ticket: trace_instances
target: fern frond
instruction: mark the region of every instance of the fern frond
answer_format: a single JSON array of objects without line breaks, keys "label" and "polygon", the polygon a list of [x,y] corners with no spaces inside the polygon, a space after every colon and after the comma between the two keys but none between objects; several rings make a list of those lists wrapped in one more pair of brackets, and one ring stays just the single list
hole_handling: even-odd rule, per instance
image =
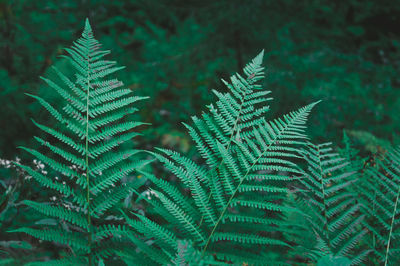
[{"label": "fern frond", "polygon": [[33,201],[26,200],[22,202],[28,206],[41,213],[48,216],[62,219],[78,226],[82,228],[87,229],[88,227],[87,221],[85,215],[85,213],[81,212],[72,212],[66,208],[61,206],[52,206],[49,204],[33,202]]},{"label": "fern frond", "polygon": [[[288,244],[283,237],[283,233],[291,231],[282,225],[287,214],[297,210],[283,203],[288,193],[287,184],[302,172],[296,163],[300,156],[300,146],[305,144],[307,138],[304,132],[308,115],[316,103],[311,104],[274,120],[266,121],[265,114],[268,110],[269,92],[262,89],[261,85],[257,84],[263,77],[263,68],[261,64],[263,52],[244,68],[245,78],[238,74],[233,75],[229,82],[223,81],[230,91],[226,93],[214,92],[217,98],[216,103],[209,105],[208,110],[199,117],[192,117],[194,126],[184,124],[196,145],[197,151],[205,162],[205,166],[176,152],[159,148],[157,153],[150,153],[180,180],[176,183],[147,174],[148,178],[156,188],[151,189],[147,201],[158,210],[152,212],[152,216],[158,217],[157,222],[161,226],[175,231],[176,239],[191,239],[194,248],[204,256],[210,255],[221,249],[244,254],[258,253],[279,247],[288,248]],[[144,239],[162,242],[161,236],[148,237]],[[142,234],[140,227],[135,224],[133,231]]]},{"label": "fern frond", "polygon": [[354,172],[347,172],[347,162],[337,154],[333,152],[330,143],[315,145],[309,142],[308,149],[303,151],[302,153],[308,165],[308,168],[303,178],[299,179],[305,189],[300,191],[301,195],[302,205],[305,213],[309,215],[308,220],[318,238],[324,247],[320,246],[324,250],[328,250],[335,255],[350,258],[359,256],[360,252],[360,245],[366,232],[362,227],[365,216],[360,214],[360,210],[361,204],[357,203],[357,198],[355,193],[351,192],[350,186],[357,181],[356,176]]},{"label": "fern frond", "polygon": [[[27,166],[19,165],[43,187],[48,188],[61,195],[60,200],[53,204],[39,203],[27,200],[23,201],[25,205],[45,216],[53,217],[63,222],[63,230],[56,228],[35,229],[23,228],[14,232],[24,232],[42,240],[58,242],[69,246],[69,250],[76,257],[73,261],[86,261],[90,266],[116,254],[118,247],[114,242],[123,239],[110,233],[111,229],[105,215],[136,188],[136,183],[126,177],[149,162],[134,158],[139,151],[133,149],[128,141],[140,134],[132,131],[145,123],[130,120],[130,115],[138,111],[133,105],[147,97],[135,96],[129,88],[122,88],[123,83],[110,76],[124,67],[116,66],[116,62],[107,60],[105,56],[110,52],[101,50],[101,44],[95,39],[89,23],[87,19],[81,36],[71,47],[65,49],[67,55],[62,56],[75,71],[75,76],[69,77],[56,68],[52,68],[56,74],[55,79],[41,78],[60,98],[57,104],[41,97],[28,94],[39,102],[42,107],[47,110],[54,121],[51,126],[33,123],[52,138],[34,138],[42,147],[35,149],[21,147],[50,168],[48,175]],[[108,234],[100,234],[96,228],[108,228]],[[52,261],[60,265],[67,264],[69,260]],[[114,233],[122,232],[122,228],[114,227]]]},{"label": "fern frond", "polygon": [[248,235],[237,233],[215,233],[212,238],[212,241],[215,242],[221,240],[227,240],[239,243],[257,244],[266,245],[273,245],[286,246],[288,247],[289,245],[283,241],[278,240],[264,237],[261,237],[257,235]]},{"label": "fern frond", "polygon": [[31,262],[24,265],[28,266],[60,266],[79,265],[84,265],[88,263],[87,258],[82,257],[66,256],[68,257],[63,257],[62,259],[46,261],[36,262]]},{"label": "fern frond", "polygon": [[369,231],[371,241],[370,245],[377,260],[386,265],[395,265],[400,263],[398,252],[400,245],[399,237],[400,229],[399,208],[400,186],[400,147],[389,150],[382,159],[377,159],[375,167],[371,166],[364,170],[366,174],[357,190],[363,203],[363,212],[367,218],[365,225]]},{"label": "fern frond", "polygon": [[165,196],[165,195],[160,192],[154,191],[156,197],[158,197],[165,207],[175,218],[177,223],[181,225],[184,232],[193,237],[196,242],[202,242],[206,239],[205,238],[203,234],[199,229],[193,219],[181,209],[172,201]]},{"label": "fern frond", "polygon": [[82,234],[77,232],[72,232],[62,231],[58,229],[41,229],[23,228],[14,230],[9,232],[23,232],[36,238],[46,241],[52,241],[71,246],[72,248],[76,248],[79,251],[88,252],[89,248],[86,240]]}]

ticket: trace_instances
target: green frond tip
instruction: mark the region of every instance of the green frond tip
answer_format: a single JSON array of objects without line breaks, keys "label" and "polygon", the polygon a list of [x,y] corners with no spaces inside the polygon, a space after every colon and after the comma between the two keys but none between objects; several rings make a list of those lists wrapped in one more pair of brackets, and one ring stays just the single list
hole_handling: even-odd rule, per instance
[{"label": "green frond tip", "polygon": [[264,57],[264,48],[253,60],[254,63],[261,65]]},{"label": "green frond tip", "polygon": [[91,26],[89,22],[89,20],[87,17],[85,21],[84,33],[88,33],[93,31],[92,30]]},{"label": "green frond tip", "polygon": [[319,100],[315,102],[310,104],[310,106],[314,107],[315,106],[321,102],[323,101],[321,100]]}]

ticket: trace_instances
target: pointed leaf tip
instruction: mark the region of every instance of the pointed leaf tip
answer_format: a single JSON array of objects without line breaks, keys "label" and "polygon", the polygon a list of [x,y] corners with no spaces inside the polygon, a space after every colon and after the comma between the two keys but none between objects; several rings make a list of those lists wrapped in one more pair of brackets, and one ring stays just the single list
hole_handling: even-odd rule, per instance
[{"label": "pointed leaf tip", "polygon": [[264,49],[262,49],[262,50],[253,60],[254,63],[259,64],[261,65],[263,60],[264,54]]},{"label": "pointed leaf tip", "polygon": [[311,108],[312,109],[322,101],[320,100],[318,101],[317,101],[307,105],[307,107]]},{"label": "pointed leaf tip", "polygon": [[86,18],[85,23],[84,32],[91,32],[92,31],[90,23],[89,24],[89,20],[90,19]]}]

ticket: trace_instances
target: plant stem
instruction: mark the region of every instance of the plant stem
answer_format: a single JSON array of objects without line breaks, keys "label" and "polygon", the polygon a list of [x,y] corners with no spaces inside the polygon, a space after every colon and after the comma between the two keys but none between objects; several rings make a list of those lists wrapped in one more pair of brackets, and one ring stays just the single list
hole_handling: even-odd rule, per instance
[{"label": "plant stem", "polygon": [[86,197],[87,203],[87,215],[88,231],[87,229],[88,237],[88,246],[89,250],[88,255],[88,262],[89,266],[93,265],[92,264],[92,248],[91,250],[92,242],[91,222],[90,207],[90,192],[89,165],[89,153],[88,149],[89,125],[89,108],[90,86],[90,82],[89,78],[90,68],[89,56],[88,54],[87,61],[88,66],[87,75],[87,88],[86,109],[86,132],[85,151],[86,173],[87,193]]},{"label": "plant stem", "polygon": [[325,195],[325,189],[324,176],[322,168],[321,155],[320,147],[318,146],[317,145],[318,158],[318,162],[319,170],[321,175],[320,178],[322,195],[323,207],[324,205],[323,214],[325,219],[324,224],[324,230],[326,231],[326,235],[329,248],[331,248],[330,238],[329,233],[328,226],[327,207]]},{"label": "plant stem", "polygon": [[397,207],[399,199],[400,191],[400,185],[398,190],[395,204],[392,217],[390,230],[389,234],[388,241],[386,249],[385,261],[384,266],[387,266],[388,262],[389,253],[391,238],[394,225],[395,216],[396,216]]}]

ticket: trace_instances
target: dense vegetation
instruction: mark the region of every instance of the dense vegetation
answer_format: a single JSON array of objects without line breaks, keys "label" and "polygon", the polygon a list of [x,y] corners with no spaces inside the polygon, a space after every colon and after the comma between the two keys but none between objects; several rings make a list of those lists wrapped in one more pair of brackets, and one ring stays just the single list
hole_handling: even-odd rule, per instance
[{"label": "dense vegetation", "polygon": [[[384,8],[371,1],[368,6],[351,1],[345,5],[322,2],[317,6],[286,1],[280,5],[253,0],[238,10],[236,1],[190,3],[149,1],[128,3],[93,1],[78,4],[68,0],[59,6],[51,1],[12,1],[0,3],[2,30],[1,56],[2,124],[7,125],[0,133],[1,157],[14,159],[1,159],[0,238],[0,264],[101,265],[210,265],[241,264],[397,265],[399,256],[400,148],[395,148],[398,141],[400,104],[398,98],[398,32],[389,26],[396,21],[397,7],[388,5]],[[67,27],[76,27],[79,14],[94,16],[94,32],[87,19],[83,33],[70,48],[54,50],[56,42],[70,42],[72,32]],[[384,32],[374,21],[390,15]],[[284,10],[293,16],[291,21],[285,21],[276,10]],[[245,62],[262,47],[266,48],[253,59]],[[124,63],[127,68],[117,66],[115,59]],[[234,67],[239,72],[227,77]],[[27,23],[26,16],[38,23]],[[109,12],[119,12],[118,16],[110,16]],[[61,29],[53,33],[56,24]]]}]

